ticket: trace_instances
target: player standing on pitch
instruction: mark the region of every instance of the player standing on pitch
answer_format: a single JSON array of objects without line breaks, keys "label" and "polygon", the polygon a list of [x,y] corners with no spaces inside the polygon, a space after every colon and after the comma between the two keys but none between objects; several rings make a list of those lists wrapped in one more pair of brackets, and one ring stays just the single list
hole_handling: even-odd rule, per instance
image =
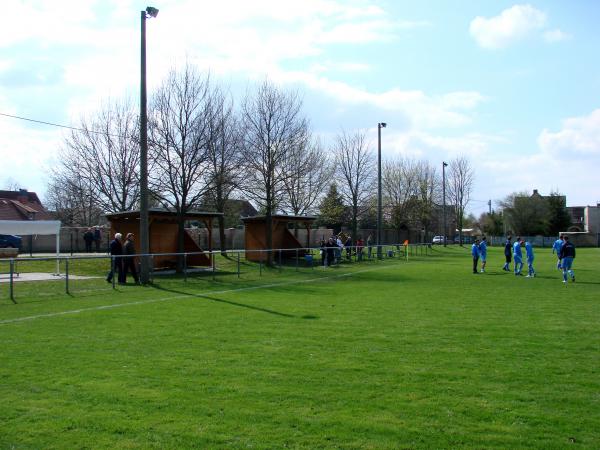
[{"label": "player standing on pitch", "polygon": [[573,261],[576,255],[575,247],[573,243],[570,242],[568,236],[564,236],[563,239],[564,242],[561,248],[560,254],[563,273],[563,283],[567,283],[568,275],[570,275],[573,283],[575,281],[574,271],[572,269]]}]

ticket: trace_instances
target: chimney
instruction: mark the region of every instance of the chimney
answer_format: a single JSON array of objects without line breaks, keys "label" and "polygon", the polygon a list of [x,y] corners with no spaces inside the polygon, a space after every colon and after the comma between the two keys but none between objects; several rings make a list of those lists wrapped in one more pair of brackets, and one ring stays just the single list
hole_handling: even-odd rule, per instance
[{"label": "chimney", "polygon": [[19,189],[17,196],[17,201],[21,202],[22,203],[27,203],[29,199],[29,197],[27,189]]}]

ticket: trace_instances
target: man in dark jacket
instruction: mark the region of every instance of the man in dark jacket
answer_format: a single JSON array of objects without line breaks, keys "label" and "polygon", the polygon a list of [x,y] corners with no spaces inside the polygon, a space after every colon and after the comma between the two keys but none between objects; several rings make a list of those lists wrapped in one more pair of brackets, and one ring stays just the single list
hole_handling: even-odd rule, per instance
[{"label": "man in dark jacket", "polygon": [[563,272],[563,283],[567,283],[568,275],[570,275],[573,283],[575,280],[574,272],[572,268],[573,261],[576,255],[575,247],[573,243],[569,241],[569,237],[565,235],[563,238],[564,242],[561,248],[560,253],[561,264]]},{"label": "man in dark jacket", "polygon": [[509,234],[505,243],[504,249],[505,259],[505,263],[503,267],[504,272],[505,271],[510,271],[510,267],[512,252],[512,248],[511,237]]},{"label": "man in dark jacket", "polygon": [[98,253],[100,252],[101,240],[102,239],[101,232],[99,228],[100,227],[95,227],[94,232],[94,239],[96,251]]},{"label": "man in dark jacket", "polygon": [[89,253],[92,252],[92,244],[94,240],[94,236],[93,232],[91,228],[87,228],[83,235],[83,239],[85,243],[85,251]]},{"label": "man in dark jacket", "polygon": [[116,271],[118,278],[118,283],[124,283],[122,258],[121,255],[123,254],[122,239],[122,233],[116,233],[113,240],[110,243],[111,269],[107,277],[107,282],[112,282],[113,277]]},{"label": "man in dark jacket", "polygon": [[124,256],[123,278],[123,282],[126,282],[127,276],[128,271],[131,271],[135,283],[139,284],[137,272],[135,265],[135,252],[134,237],[133,233],[127,233],[126,240],[123,248],[125,257]]}]

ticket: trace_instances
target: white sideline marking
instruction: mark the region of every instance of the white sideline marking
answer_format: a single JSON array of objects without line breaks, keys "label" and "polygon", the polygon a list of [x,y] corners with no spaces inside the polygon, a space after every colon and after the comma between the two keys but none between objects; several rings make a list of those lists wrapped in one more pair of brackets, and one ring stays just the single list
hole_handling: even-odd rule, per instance
[{"label": "white sideline marking", "polygon": [[11,319],[0,321],[0,325],[29,321],[43,318],[47,318],[75,314],[92,311],[96,311],[123,307],[127,306],[148,304],[173,300],[184,298],[201,297],[218,294],[223,294],[261,289],[297,284],[312,282],[323,280],[346,277],[375,270],[381,269],[382,265],[378,267],[366,269],[354,272],[335,275],[304,280],[276,283],[265,285],[215,291],[209,291],[197,294],[190,294],[146,300],[85,308],[37,315]]}]

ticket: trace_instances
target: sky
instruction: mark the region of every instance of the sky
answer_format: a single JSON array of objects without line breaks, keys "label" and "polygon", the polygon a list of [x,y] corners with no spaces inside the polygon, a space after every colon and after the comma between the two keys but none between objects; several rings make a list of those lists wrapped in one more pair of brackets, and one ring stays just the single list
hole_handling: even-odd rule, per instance
[{"label": "sky", "polygon": [[152,4],[131,0],[79,0],[29,1],[3,0],[0,33],[0,189],[15,184],[44,196],[49,175],[66,135],[65,129],[14,119],[1,113],[71,126],[98,110],[108,100],[139,97],[140,11],[151,5],[160,10],[157,18],[147,20],[147,67],[149,96],[170,69],[192,63],[231,90],[236,100],[264,78],[300,93],[313,130],[327,146],[339,132],[360,130],[366,133],[375,152],[377,148],[377,122],[388,123],[382,131],[382,158],[411,157],[428,160],[441,171],[442,163],[462,155],[469,158],[475,171],[475,186],[468,210],[477,216],[513,192],[538,190],[542,194],[557,192],[566,195],[568,206],[596,205],[600,198],[600,60],[597,56],[600,45],[600,2],[589,0],[548,0],[519,3],[511,1],[461,2],[454,1],[270,0],[159,0]]}]

